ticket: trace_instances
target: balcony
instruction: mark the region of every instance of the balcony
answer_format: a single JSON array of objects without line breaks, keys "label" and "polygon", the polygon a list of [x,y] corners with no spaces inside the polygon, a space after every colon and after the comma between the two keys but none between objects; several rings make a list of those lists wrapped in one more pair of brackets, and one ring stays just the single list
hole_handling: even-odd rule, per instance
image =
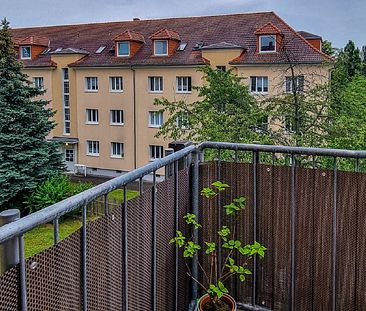
[{"label": "balcony", "polygon": [[[246,197],[247,204],[244,218],[235,235],[248,242],[259,241],[268,248],[265,259],[254,258],[250,265],[253,274],[243,283],[233,279],[228,286],[242,310],[365,310],[366,300],[365,288],[366,284],[366,228],[364,203],[366,199],[366,174],[362,172],[366,152],[357,151],[206,142],[196,146],[189,146],[170,155],[0,228],[0,242],[4,248],[9,242],[19,246],[19,263],[5,272],[0,278],[0,310],[16,310],[193,310],[195,300],[201,293],[196,284],[189,280],[180,251],[168,243],[178,229],[184,228],[182,217],[188,212],[194,212],[205,229],[198,238],[205,242],[209,231],[216,232],[226,217],[216,206],[227,203],[239,194]],[[131,200],[125,199],[121,206],[110,208],[106,199],[103,215],[94,221],[87,220],[87,205],[117,188],[127,190],[130,184],[139,181],[141,195]],[[42,224],[54,223],[54,246],[28,259],[24,255],[24,233]],[[78,209],[82,211],[83,227],[64,240],[58,241],[58,218]],[[218,197],[214,204],[206,205],[198,195],[201,188],[217,180],[224,181],[231,186],[229,192]],[[192,273],[196,278],[203,278],[197,263],[201,255],[189,262]],[[155,172],[163,166],[166,170],[166,179],[158,184]],[[152,184],[145,183],[143,177],[152,174]],[[221,264],[225,250],[218,249]]]}]

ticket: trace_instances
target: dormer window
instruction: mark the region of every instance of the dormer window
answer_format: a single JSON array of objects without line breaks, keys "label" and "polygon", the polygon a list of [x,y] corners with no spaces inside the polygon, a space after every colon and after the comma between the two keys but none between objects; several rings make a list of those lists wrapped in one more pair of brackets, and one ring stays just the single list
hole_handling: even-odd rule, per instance
[{"label": "dormer window", "polygon": [[259,37],[260,49],[260,51],[261,53],[265,53],[276,52],[276,35],[263,35]]},{"label": "dormer window", "polygon": [[120,57],[126,57],[130,56],[130,43],[125,41],[126,42],[118,42],[117,45],[117,56]]},{"label": "dormer window", "polygon": [[29,46],[22,46],[21,49],[21,59],[31,59],[31,47]]},{"label": "dormer window", "polygon": [[154,43],[154,55],[159,56],[167,56],[168,54],[168,40],[155,40]]}]

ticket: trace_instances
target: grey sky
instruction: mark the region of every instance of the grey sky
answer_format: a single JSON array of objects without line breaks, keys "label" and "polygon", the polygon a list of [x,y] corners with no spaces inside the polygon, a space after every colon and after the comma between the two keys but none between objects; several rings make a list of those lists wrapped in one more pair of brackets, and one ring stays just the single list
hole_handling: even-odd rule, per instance
[{"label": "grey sky", "polygon": [[331,41],[335,47],[343,47],[350,38],[359,46],[366,45],[366,0],[149,0],[69,0],[58,1],[46,0],[37,0],[31,1],[27,0],[0,0],[0,15],[7,18],[10,22],[12,27],[20,27],[98,22],[129,20],[134,17],[149,18],[207,15],[264,11],[275,11],[296,30],[304,30],[318,34]]}]

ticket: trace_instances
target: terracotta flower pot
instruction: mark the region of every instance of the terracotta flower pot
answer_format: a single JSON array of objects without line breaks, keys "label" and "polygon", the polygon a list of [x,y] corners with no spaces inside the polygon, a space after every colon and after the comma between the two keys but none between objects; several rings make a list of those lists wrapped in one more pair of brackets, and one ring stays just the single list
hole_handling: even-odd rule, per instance
[{"label": "terracotta flower pot", "polygon": [[[210,298],[208,294],[204,294],[197,302],[195,311],[204,311],[203,306],[210,301]],[[236,311],[237,309],[236,300],[235,302],[234,298],[229,295],[225,294],[223,296],[220,300],[224,301],[226,303],[230,306],[232,311]]]}]

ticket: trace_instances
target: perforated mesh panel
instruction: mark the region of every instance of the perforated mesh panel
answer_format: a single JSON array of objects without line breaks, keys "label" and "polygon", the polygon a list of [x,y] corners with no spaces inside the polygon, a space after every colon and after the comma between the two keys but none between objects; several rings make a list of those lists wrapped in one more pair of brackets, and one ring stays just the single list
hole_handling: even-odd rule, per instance
[{"label": "perforated mesh panel", "polygon": [[0,277],[0,310],[5,311],[18,311],[18,282],[19,276],[17,267],[14,267],[7,271],[6,271],[4,275]]}]

